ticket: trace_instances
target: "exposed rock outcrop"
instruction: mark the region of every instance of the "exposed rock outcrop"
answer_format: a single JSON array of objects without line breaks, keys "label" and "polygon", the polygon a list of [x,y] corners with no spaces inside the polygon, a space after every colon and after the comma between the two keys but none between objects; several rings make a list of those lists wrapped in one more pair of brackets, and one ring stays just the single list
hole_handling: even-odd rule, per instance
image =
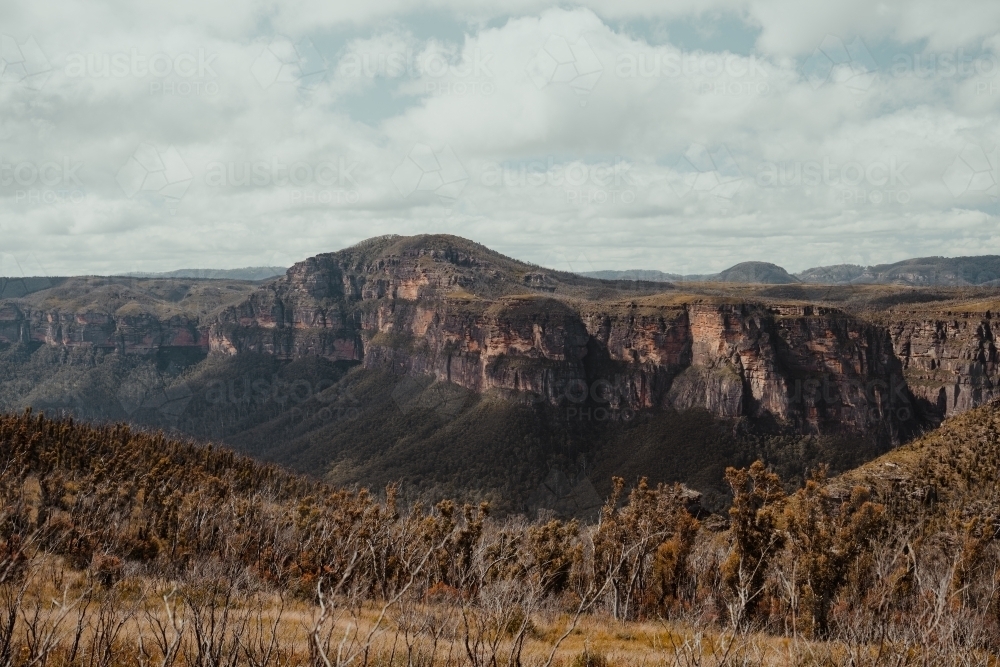
[{"label": "exposed rock outcrop", "polygon": [[951,416],[978,406],[1000,395],[1000,371],[994,329],[996,324],[990,311],[980,312],[895,315],[889,327],[895,351],[903,364],[907,381],[913,393],[941,418]]}]

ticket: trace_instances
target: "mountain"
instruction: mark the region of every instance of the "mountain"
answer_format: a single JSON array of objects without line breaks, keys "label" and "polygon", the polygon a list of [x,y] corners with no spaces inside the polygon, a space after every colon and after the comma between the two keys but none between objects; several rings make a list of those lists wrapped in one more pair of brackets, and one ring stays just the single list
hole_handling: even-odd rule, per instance
[{"label": "mountain", "polygon": [[[284,276],[262,283],[192,278],[66,278],[21,288],[0,301],[0,412],[32,407],[91,421],[122,421],[214,442],[341,484],[380,485],[400,479],[414,496],[468,495],[493,498],[502,512],[558,507],[587,514],[615,474],[686,482],[704,493],[706,507],[724,504],[723,469],[762,457],[791,481],[822,462],[844,471],[916,436],[945,417],[972,408],[997,394],[1000,380],[991,324],[1000,290],[952,287],[918,289],[877,285],[822,286],[805,284],[675,283],[600,280],[526,264],[455,236],[382,237],[296,263]],[[752,264],[732,272],[733,277],[780,276],[773,265]]]},{"label": "mountain", "polygon": [[781,267],[767,262],[742,262],[713,276],[709,280],[724,282],[770,284],[785,284],[801,282]]},{"label": "mountain", "polygon": [[900,426],[891,420],[875,425],[867,415],[869,397],[838,406],[831,422],[832,406],[797,403],[788,390],[811,373],[821,373],[831,364],[808,348],[818,340],[829,340],[830,356],[844,355],[837,381],[862,383],[902,372],[892,354],[889,336],[842,312],[797,304],[767,305],[691,296],[675,291],[595,299],[582,297],[583,279],[521,264],[455,237],[437,236],[380,240],[369,245],[314,257],[292,267],[285,278],[258,290],[244,302],[222,310],[209,331],[209,351],[229,355],[260,353],[291,360],[317,356],[401,375],[428,375],[479,394],[491,391],[515,397],[530,394],[549,404],[557,403],[566,386],[609,383],[607,402],[615,409],[705,408],[722,418],[770,415],[806,432],[842,428],[895,430]]}]

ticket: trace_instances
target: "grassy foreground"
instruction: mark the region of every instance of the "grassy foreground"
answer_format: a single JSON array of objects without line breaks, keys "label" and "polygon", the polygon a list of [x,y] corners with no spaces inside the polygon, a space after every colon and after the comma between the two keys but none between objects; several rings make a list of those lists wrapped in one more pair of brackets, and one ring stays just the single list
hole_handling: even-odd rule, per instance
[{"label": "grassy foreground", "polygon": [[856,644],[840,641],[818,641],[733,629],[699,628],[682,621],[655,620],[618,622],[594,613],[578,617],[555,604],[542,605],[525,618],[521,609],[504,609],[499,600],[457,601],[444,592],[391,605],[367,603],[356,605],[347,596],[324,600],[324,605],[263,589],[247,580],[231,581],[218,577],[219,571],[192,573],[181,581],[166,581],[144,576],[125,576],[113,582],[94,572],[68,570],[58,558],[45,558],[31,564],[31,574],[21,587],[4,587],[0,607],[4,623],[0,633],[0,657],[5,665],[163,665],[346,665],[399,666],[526,665],[570,667],[729,665],[997,665],[996,657],[985,651],[956,651],[937,646],[908,646],[890,643]]}]

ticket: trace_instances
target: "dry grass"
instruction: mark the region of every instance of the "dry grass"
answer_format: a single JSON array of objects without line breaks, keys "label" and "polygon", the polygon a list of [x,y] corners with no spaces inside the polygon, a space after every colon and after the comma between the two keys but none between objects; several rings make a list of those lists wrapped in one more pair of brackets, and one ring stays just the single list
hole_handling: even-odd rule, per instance
[{"label": "dry grass", "polygon": [[[997,657],[979,651],[948,653],[925,647],[813,641],[658,620],[619,622],[590,614],[575,621],[572,614],[551,609],[532,614],[522,651],[514,646],[516,628],[489,629],[484,633],[476,633],[474,607],[456,602],[402,601],[396,605],[354,604],[346,598],[337,601],[333,622],[321,628],[319,608],[313,602],[261,591],[229,597],[230,590],[214,589],[215,595],[207,595],[208,583],[128,577],[105,587],[86,572],[67,570],[58,559],[48,558],[34,565],[35,577],[21,590],[9,653],[2,655],[9,665],[43,664],[58,667],[65,665],[168,665],[177,667],[199,665],[357,665],[442,667],[528,665],[535,667],[669,667],[749,665],[784,667],[804,665],[998,665]],[[0,611],[6,619],[12,591],[10,583],[0,585]],[[315,648],[327,635],[333,639],[324,660]],[[495,642],[491,650],[477,654],[473,648],[480,642]],[[7,634],[0,630],[0,651]]]},{"label": "dry grass", "polygon": [[[553,651],[571,618],[568,614],[533,617],[531,633],[518,657],[511,656],[511,636],[503,636],[496,646],[496,655],[488,654],[485,660],[470,658],[468,646],[476,641],[464,627],[460,608],[421,604],[416,615],[449,619],[450,627],[415,630],[397,615],[382,616],[382,609],[370,604],[342,614],[329,630],[334,640],[328,664],[391,667],[465,667],[519,665],[538,667],[692,667],[836,665],[980,665],[984,667],[1000,664],[995,656],[981,652],[949,653],[926,648],[885,645],[852,645],[842,642],[819,642],[762,634],[703,629],[684,624],[659,621],[615,622],[595,617],[584,617],[566,639]],[[25,601],[24,619],[18,621],[17,632],[26,637],[33,632],[44,635],[59,626],[45,656],[23,642],[16,642],[10,664],[85,665],[172,665],[178,667],[215,664],[246,665],[325,665],[315,649],[317,607],[300,600],[279,602],[272,594],[261,601],[240,601],[228,610],[230,627],[210,629],[214,634],[208,641],[201,634],[209,624],[196,631],[193,611],[179,603],[170,617],[163,600],[138,582],[131,584],[145,598],[116,597],[117,610],[108,612],[109,596],[92,605],[80,616],[74,608],[65,616],[59,591],[53,591],[37,629],[28,626],[35,600]],[[164,634],[158,644],[156,634],[162,627]],[[115,636],[108,637],[109,625]]]}]

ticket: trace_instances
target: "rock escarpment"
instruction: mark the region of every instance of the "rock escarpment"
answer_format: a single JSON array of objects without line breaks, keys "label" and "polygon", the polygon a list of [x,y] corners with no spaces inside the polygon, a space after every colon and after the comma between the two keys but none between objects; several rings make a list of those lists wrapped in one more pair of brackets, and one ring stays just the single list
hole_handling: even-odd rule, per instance
[{"label": "rock escarpment", "polygon": [[247,298],[258,289],[253,283],[234,281],[193,281],[161,279],[80,277],[64,279],[53,279],[33,292],[24,288],[13,297],[0,299],[0,346],[14,344],[34,345],[41,344],[69,349],[82,348],[129,354],[149,355],[165,349],[187,349],[199,352],[208,352],[210,323],[218,309]]},{"label": "rock escarpment", "polygon": [[0,304],[0,343],[38,343],[69,348],[96,348],[133,354],[147,354],[171,347],[208,349],[208,326],[199,322],[197,318],[179,314],[164,318],[138,309],[110,313],[99,310],[46,309],[8,302]]},{"label": "rock escarpment", "polygon": [[[806,433],[846,430],[883,433],[894,440],[924,421],[961,412],[1000,395],[993,315],[999,307],[986,292],[956,297],[945,290],[903,295],[919,306],[895,306],[871,316],[799,300],[811,297],[753,296],[753,291],[707,286],[680,289],[671,283],[609,282],[556,272],[516,261],[454,236],[382,238],[295,264],[281,279],[258,285],[233,281],[80,278],[54,279],[44,288],[7,289],[0,301],[0,349],[10,344],[97,349],[112,353],[151,355],[166,349],[233,355],[255,352],[286,360],[314,357],[353,362],[403,375],[430,375],[477,392],[496,392],[514,400],[610,411],[704,408],[721,417],[774,420]],[[948,307],[930,303],[950,299]]]},{"label": "rock escarpment", "polygon": [[321,255],[292,267],[285,278],[263,288],[244,302],[222,312],[208,334],[211,350],[223,353],[261,352],[289,359],[318,355],[333,360],[357,360],[367,368],[388,369],[399,375],[429,375],[476,392],[496,391],[509,398],[606,411],[634,411],[649,408],[704,408],[723,418],[746,417],[783,423],[809,434],[842,430],[874,432],[894,441],[914,430],[919,422],[887,330],[834,309],[800,304],[757,303],[675,294],[594,300],[570,293],[558,276],[527,265],[511,267],[504,258],[477,255],[441,242]]}]

